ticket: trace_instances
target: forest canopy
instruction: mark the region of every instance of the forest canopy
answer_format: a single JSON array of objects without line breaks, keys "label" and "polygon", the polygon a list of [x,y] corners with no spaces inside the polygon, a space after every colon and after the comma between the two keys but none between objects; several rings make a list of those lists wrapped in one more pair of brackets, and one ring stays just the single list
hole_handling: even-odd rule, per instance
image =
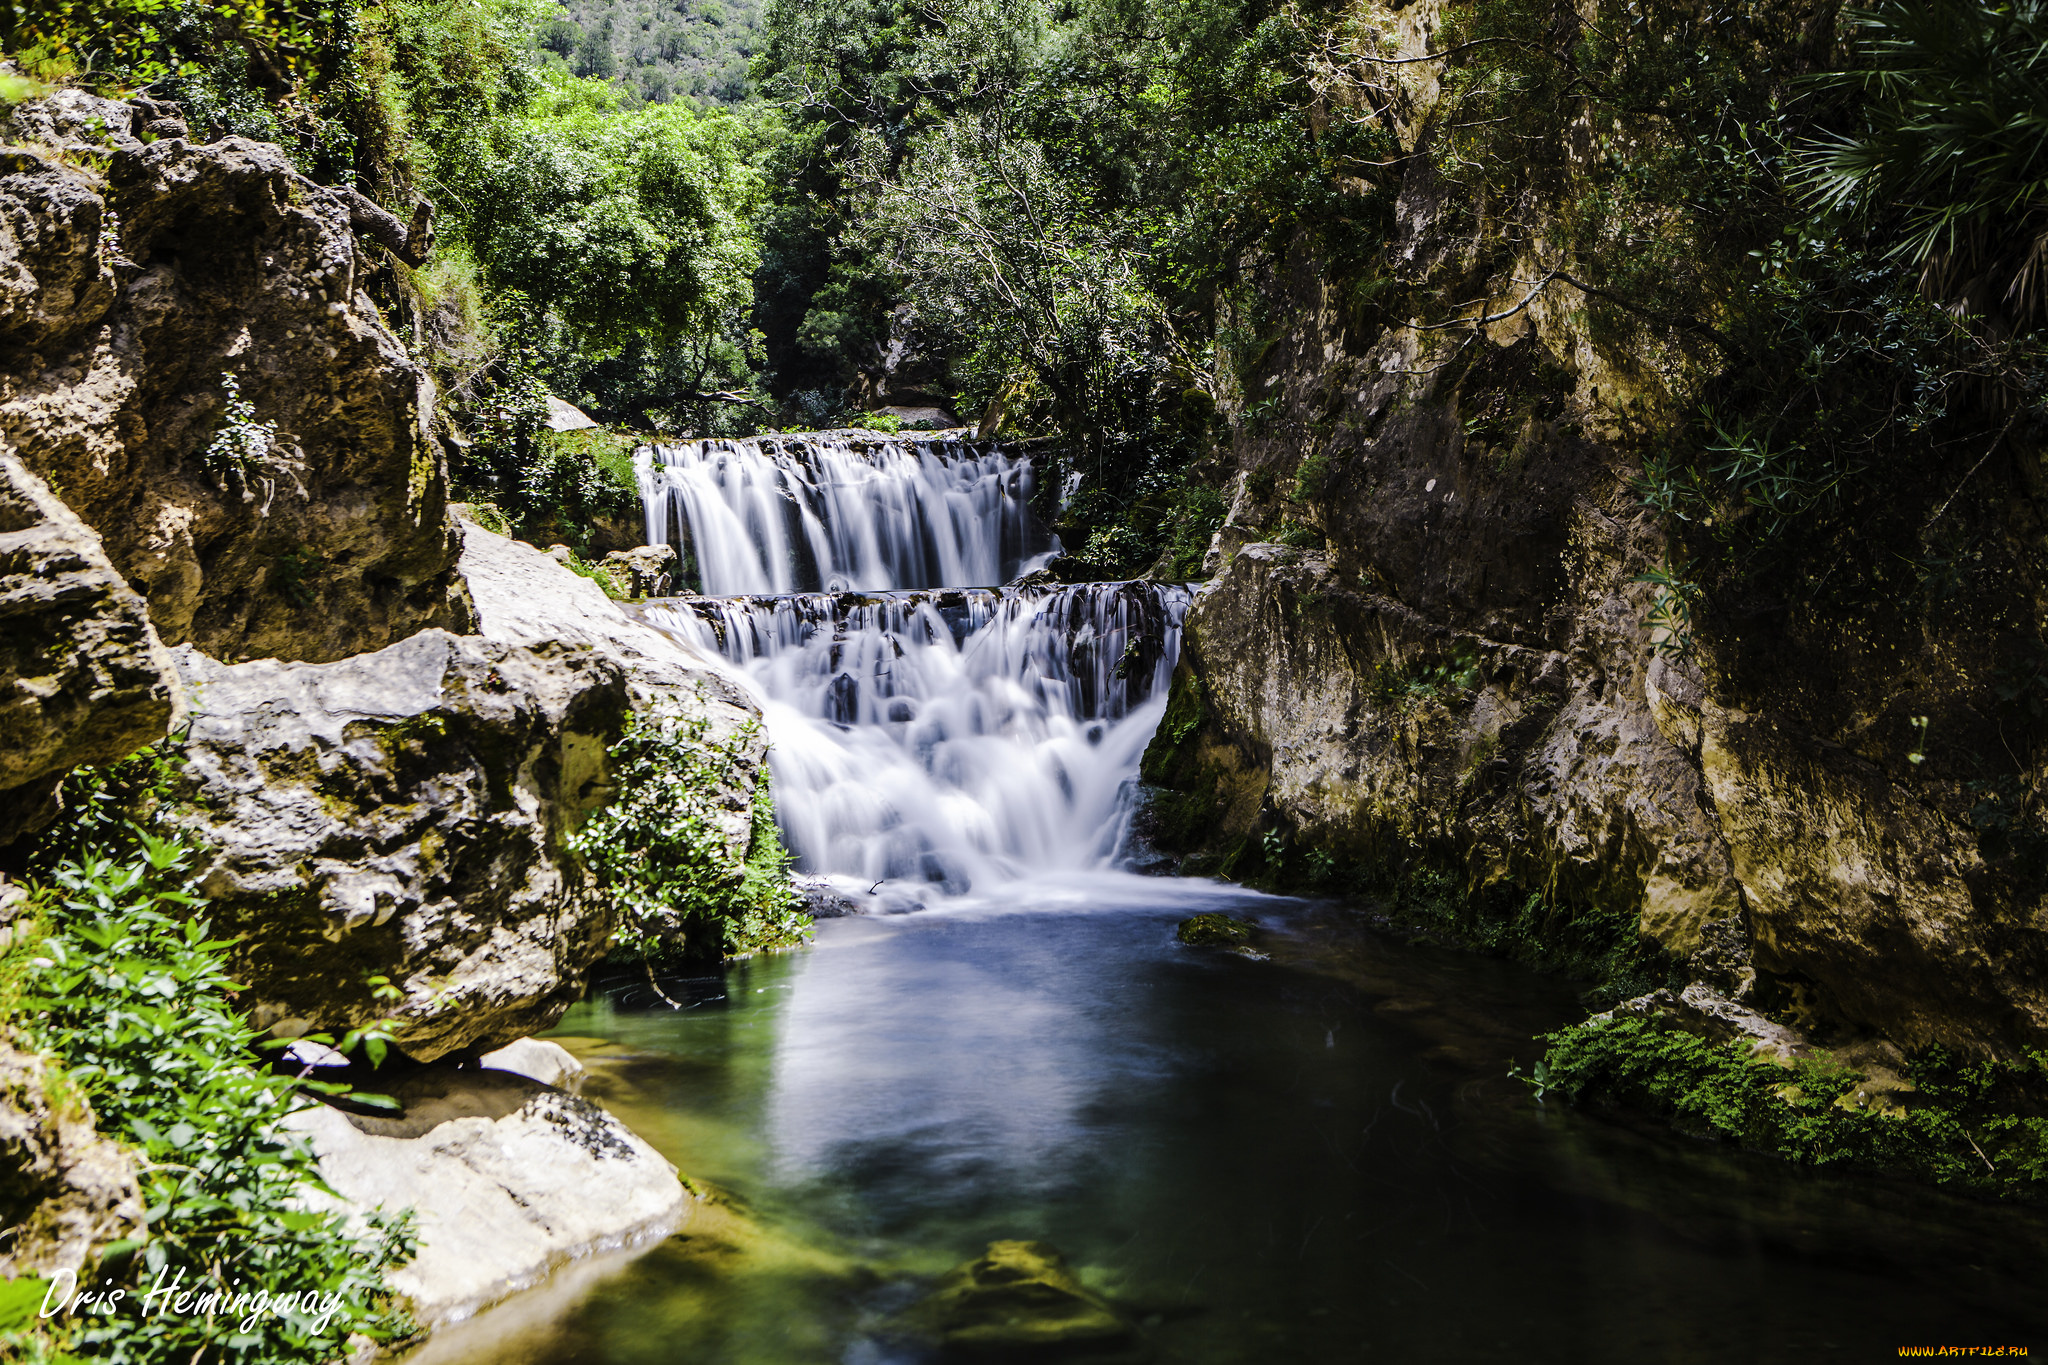
[{"label": "forest canopy", "polygon": [[[389,0],[382,5],[126,0],[114,7],[55,2],[0,17],[21,74],[145,88],[180,104],[199,133],[277,139],[314,179],[361,189],[403,219],[430,200],[440,226],[436,259],[417,271],[386,264],[376,294],[396,323],[419,337],[467,443],[462,479],[514,511],[563,503],[596,516],[630,502],[615,461],[565,450],[539,428],[540,396],[552,391],[629,430],[719,434],[832,425],[888,405],[938,407],[989,430],[1049,435],[1078,487],[1061,521],[1069,546],[1104,572],[1137,572],[1166,554],[1184,574],[1220,510],[1218,450],[1271,418],[1270,399],[1246,385],[1276,334],[1275,282],[1292,261],[1319,272],[1351,329],[1446,328],[1468,314],[1472,287],[1516,258],[1551,263],[1536,287],[1579,288],[1596,341],[1656,373],[1681,421],[1648,449],[1645,496],[1689,545],[1694,574],[1669,602],[1775,571],[1808,529],[1848,515],[1858,480],[1986,437],[2017,405],[2037,405],[2047,189],[2037,161],[2048,113],[2039,4],[1888,0],[1864,10],[1730,0],[1690,7],[1463,0],[1418,45],[1395,10],[1317,0],[788,0],[563,10],[539,0]],[[1432,186],[1470,257],[1464,274],[1423,267],[1396,215],[1401,194]],[[1439,93],[1425,119],[1401,71],[1426,60]]]}]

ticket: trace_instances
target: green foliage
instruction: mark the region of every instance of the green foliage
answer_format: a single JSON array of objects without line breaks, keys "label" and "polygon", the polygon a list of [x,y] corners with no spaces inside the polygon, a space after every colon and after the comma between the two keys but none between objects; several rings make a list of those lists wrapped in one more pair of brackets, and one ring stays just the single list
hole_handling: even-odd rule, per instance
[{"label": "green foliage", "polygon": [[565,60],[576,58],[582,75],[583,54],[594,41],[603,43],[616,61],[617,77],[629,95],[650,103],[689,98],[701,104],[735,104],[753,97],[747,61],[762,43],[760,8],[756,0],[674,0],[670,3],[637,7],[622,0],[570,0],[567,19],[553,21],[543,34],[543,45]]},{"label": "green foliage", "polygon": [[543,75],[541,89],[517,116],[488,125],[489,145],[463,190],[472,207],[464,229],[495,290],[514,291],[535,314],[559,317],[576,349],[595,354],[616,351],[632,339],[669,346],[744,309],[757,254],[748,220],[760,194],[760,176],[745,160],[746,127],[727,113],[702,114],[678,105],[623,111],[601,85]]},{"label": "green foliage", "polygon": [[1822,134],[1799,152],[1796,175],[1812,201],[1824,211],[1850,213],[1866,221],[1897,224],[1891,254],[1921,268],[1921,289],[1972,314],[1993,314],[2029,324],[2039,321],[2048,303],[2048,169],[2037,152],[2048,131],[2048,10],[2037,0],[1990,4],[1979,0],[1883,0],[1851,15],[1858,65],[1828,77],[1829,85],[1862,93],[1860,127]]},{"label": "green foliage", "polygon": [[789,880],[790,859],[776,830],[765,770],[756,777],[749,852],[743,861],[732,858],[716,819],[721,793],[748,780],[745,766],[752,733],[742,729],[723,741],[713,740],[703,716],[636,718],[611,752],[619,794],[573,837],[570,847],[589,864],[618,919],[615,942],[626,957],[650,961],[662,957],[697,959],[795,946],[809,929]]},{"label": "green foliage", "polygon": [[275,423],[256,421],[254,405],[241,396],[238,379],[231,373],[223,371],[221,379],[225,395],[225,410],[223,419],[201,457],[205,468],[222,491],[246,496],[254,483],[262,479],[269,463],[276,432]]},{"label": "green foliage", "polygon": [[279,0],[209,0],[39,0],[34,4],[0,4],[0,52],[33,54],[38,63],[59,63],[140,84],[163,79],[201,58],[206,48],[236,45],[255,53],[280,73],[309,64],[332,29],[334,7]]},{"label": "green foliage", "polygon": [[1730,1141],[1802,1164],[1895,1173],[2000,1195],[2039,1198],[2048,1186],[2048,1120],[2028,1111],[2048,1072],[2048,1053],[2031,1053],[2019,1061],[1962,1063],[1934,1047],[1912,1059],[1907,1072],[1917,1090],[1902,1094],[1906,1112],[1894,1115],[1836,1105],[1866,1077],[1821,1055],[1789,1069],[1757,1056],[1740,1040],[1717,1046],[1646,1017],[1597,1018],[1550,1035],[1538,1084],[1571,1100],[1622,1104],[1669,1116],[1681,1130]]},{"label": "green foliage", "polygon": [[[63,1077],[91,1103],[100,1127],[138,1149],[148,1230],[139,1240],[103,1248],[103,1276],[128,1286],[128,1303],[110,1316],[82,1315],[63,1323],[64,1348],[86,1359],[156,1364],[206,1356],[235,1363],[341,1358],[353,1333],[387,1344],[410,1334],[411,1324],[383,1286],[382,1271],[409,1258],[413,1245],[408,1220],[373,1216],[358,1228],[343,1214],[310,1211],[299,1201],[324,1187],[305,1141],[278,1128],[279,1119],[300,1104],[294,1082],[259,1070],[252,1050],[258,1035],[233,1008],[226,942],[209,936],[202,902],[183,878],[188,852],[176,843],[140,832],[120,861],[97,851],[57,863],[37,896],[41,939],[9,955],[28,958],[15,1025],[27,1043],[60,1059]],[[219,1316],[139,1311],[148,1286],[177,1280],[196,1293],[267,1294],[290,1303],[282,1312],[222,1311]]]},{"label": "green foliage", "polygon": [[641,510],[638,484],[631,458],[637,439],[599,428],[557,433],[546,428],[548,390],[532,368],[515,368],[472,417],[472,444],[456,473],[462,495],[473,500],[483,496],[508,533],[542,545],[559,541],[587,551],[596,521],[634,516]]}]

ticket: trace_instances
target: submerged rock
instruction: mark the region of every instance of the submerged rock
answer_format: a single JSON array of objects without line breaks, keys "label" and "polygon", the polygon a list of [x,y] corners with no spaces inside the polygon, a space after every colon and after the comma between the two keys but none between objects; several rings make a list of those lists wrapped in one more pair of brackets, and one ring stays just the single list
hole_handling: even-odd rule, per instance
[{"label": "submerged rock", "polygon": [[0,448],[0,845],[40,826],[57,810],[53,789],[69,767],[117,759],[163,735],[178,711],[175,668],[150,623],[146,605],[108,562],[99,538],[10,453]]},{"label": "submerged rock", "polygon": [[162,817],[204,847],[199,879],[219,932],[244,935],[239,965],[252,1021],[283,1036],[359,1027],[389,1017],[398,1046],[419,1060],[497,1045],[547,1028],[574,999],[612,932],[607,914],[580,892],[582,874],[562,849],[567,833],[608,795],[607,746],[620,735],[628,712],[625,680],[617,664],[580,645],[523,647],[430,631],[376,653],[321,666],[263,661],[227,667],[185,646],[177,652],[186,683],[197,695],[178,791]]},{"label": "submerged rock", "polygon": [[386,1089],[404,1108],[398,1118],[358,1117],[323,1105],[291,1115],[285,1125],[310,1137],[326,1181],[352,1209],[416,1210],[421,1247],[416,1259],[388,1276],[393,1287],[410,1299],[421,1325],[432,1328],[455,1322],[540,1281],[562,1264],[602,1251],[647,1245],[673,1233],[690,1212],[691,1200],[675,1170],[659,1153],[598,1105],[506,1071],[434,1065],[397,1079]]},{"label": "submerged rock", "polygon": [[947,1357],[966,1359],[1100,1361],[1137,1359],[1138,1337],[1129,1322],[1103,1298],[1087,1289],[1070,1271],[1062,1254],[1049,1243],[1006,1239],[990,1243],[982,1256],[951,1271],[910,1315],[917,1326],[936,1337]]},{"label": "submerged rock", "polygon": [[1253,958],[1263,957],[1249,946],[1254,926],[1219,913],[1210,912],[1196,915],[1180,922],[1175,935],[1179,941],[1192,946],[1222,948]]}]

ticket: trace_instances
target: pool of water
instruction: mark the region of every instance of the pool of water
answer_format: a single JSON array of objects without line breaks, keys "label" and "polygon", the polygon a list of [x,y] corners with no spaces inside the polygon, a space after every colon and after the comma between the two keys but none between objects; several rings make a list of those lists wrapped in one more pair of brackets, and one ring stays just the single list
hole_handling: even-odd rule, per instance
[{"label": "pool of water", "polygon": [[[908,1362],[925,1359],[899,1317],[943,1272],[1008,1237],[1053,1243],[1083,1280],[1141,1322],[1147,1358],[1159,1362],[1515,1361],[1722,1362],[1898,1359],[1900,1345],[2047,1345],[2048,1219],[1876,1180],[1819,1176],[1620,1119],[1537,1103],[1508,1070],[1539,1055],[1532,1036],[1579,1017],[1570,987],[1519,968],[1383,936],[1336,907],[1271,899],[1203,883],[1101,875],[914,914],[822,922],[814,947],[664,986],[682,1010],[625,983],[576,1008],[557,1031],[593,1063],[592,1094],[722,1200],[672,1240],[635,1259],[598,1263],[438,1341],[421,1360],[592,1363]],[[1174,922],[1201,909],[1256,919],[1264,962],[1178,944]]]}]

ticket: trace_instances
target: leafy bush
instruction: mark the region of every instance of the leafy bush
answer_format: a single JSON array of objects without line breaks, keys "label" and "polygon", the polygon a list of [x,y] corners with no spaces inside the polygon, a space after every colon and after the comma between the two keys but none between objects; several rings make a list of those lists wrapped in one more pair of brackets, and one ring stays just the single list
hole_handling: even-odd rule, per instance
[{"label": "leafy bush", "polygon": [[[95,851],[59,862],[36,898],[42,937],[9,953],[8,971],[19,971],[16,1027],[23,1041],[56,1058],[64,1081],[90,1101],[102,1129],[137,1148],[148,1228],[143,1237],[102,1248],[104,1277],[127,1288],[127,1301],[111,1313],[46,1319],[64,1349],[87,1359],[148,1364],[206,1358],[244,1364],[340,1359],[352,1334],[392,1343],[413,1330],[382,1284],[382,1272],[413,1253],[408,1220],[373,1216],[358,1228],[343,1214],[310,1211],[301,1201],[323,1186],[305,1140],[280,1130],[279,1119],[300,1104],[293,1082],[258,1068],[253,1050],[257,1035],[230,1003],[238,988],[228,975],[228,942],[210,937],[201,901],[182,877],[188,854],[178,843],[142,834],[133,854],[118,861]],[[245,1295],[241,1309],[209,1316],[144,1309],[147,1289],[179,1281],[195,1294]],[[248,1298],[260,1292],[292,1303],[281,1312],[249,1313]]]},{"label": "leafy bush", "polygon": [[1547,1036],[1547,1054],[1534,1079],[1540,1091],[1554,1090],[1571,1100],[1619,1103],[1665,1115],[1684,1131],[1731,1141],[1799,1163],[1892,1172],[2004,1195],[2039,1198],[2048,1186],[2048,1119],[2029,1115],[2024,1091],[2048,1078],[2048,1053],[2034,1052],[2021,1061],[1961,1064],[1936,1047],[1912,1059],[1907,1072],[1918,1091],[1905,1094],[1906,1111],[1896,1116],[1835,1105],[1866,1077],[1823,1056],[1788,1069],[1756,1056],[1741,1040],[1717,1046],[1644,1017],[1597,1018]]},{"label": "leafy bush", "polygon": [[572,838],[571,848],[589,864],[618,918],[615,940],[623,957],[699,959],[794,946],[803,941],[809,927],[789,882],[790,858],[779,840],[765,770],[760,774],[752,808],[749,852],[743,861],[733,859],[716,820],[718,795],[733,785],[753,737],[752,722],[722,742],[710,740],[707,718],[636,718],[611,752],[620,793]]}]

